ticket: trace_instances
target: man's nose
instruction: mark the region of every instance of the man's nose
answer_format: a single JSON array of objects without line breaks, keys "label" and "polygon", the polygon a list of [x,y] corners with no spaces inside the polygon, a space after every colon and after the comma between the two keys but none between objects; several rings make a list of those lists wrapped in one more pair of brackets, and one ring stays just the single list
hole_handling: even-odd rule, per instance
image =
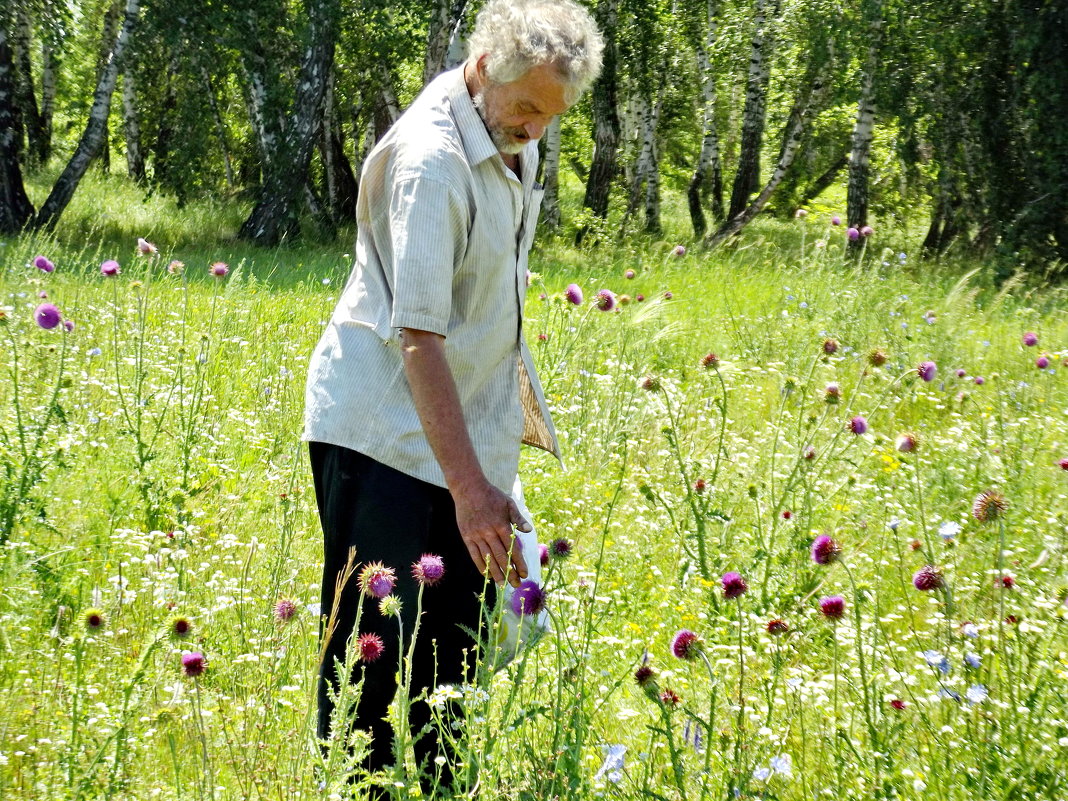
[{"label": "man's nose", "polygon": [[535,140],[539,139],[545,131],[545,126],[535,122],[528,122],[522,126],[527,136]]}]

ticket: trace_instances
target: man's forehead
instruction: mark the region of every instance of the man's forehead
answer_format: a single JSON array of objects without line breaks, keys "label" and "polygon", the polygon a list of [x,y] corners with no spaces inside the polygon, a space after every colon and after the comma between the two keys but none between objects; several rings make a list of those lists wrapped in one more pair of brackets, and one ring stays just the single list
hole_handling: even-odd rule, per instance
[{"label": "man's forehead", "polygon": [[507,90],[514,104],[525,106],[525,110],[550,116],[560,114],[567,110],[570,106],[566,101],[566,83],[554,66],[546,64],[535,66],[517,80],[503,85],[503,89]]}]

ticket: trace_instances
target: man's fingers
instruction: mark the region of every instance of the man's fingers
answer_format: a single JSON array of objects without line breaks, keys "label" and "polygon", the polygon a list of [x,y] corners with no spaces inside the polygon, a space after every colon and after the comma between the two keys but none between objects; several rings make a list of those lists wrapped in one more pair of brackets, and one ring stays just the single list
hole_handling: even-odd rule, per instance
[{"label": "man's fingers", "polygon": [[476,567],[482,575],[489,575],[498,585],[504,581],[504,575],[498,566],[493,554],[490,549],[486,547],[481,543],[472,542],[465,539],[465,544],[472,560]]},{"label": "man's fingers", "polygon": [[509,500],[508,504],[511,523],[519,530],[525,533],[528,533],[533,530],[531,525],[523,516],[513,500]]}]

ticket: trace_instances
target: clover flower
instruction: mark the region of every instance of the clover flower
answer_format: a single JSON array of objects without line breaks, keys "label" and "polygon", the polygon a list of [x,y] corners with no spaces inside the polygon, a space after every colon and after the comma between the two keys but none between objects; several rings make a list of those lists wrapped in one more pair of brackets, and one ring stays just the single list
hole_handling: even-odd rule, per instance
[{"label": "clover flower", "polygon": [[685,256],[687,251],[686,247],[680,244],[675,246],[672,251],[672,255],[678,258]]},{"label": "clover flower", "polygon": [[1049,367],[1049,357],[1043,354],[1035,360],[1035,365],[1038,369],[1043,370]]}]

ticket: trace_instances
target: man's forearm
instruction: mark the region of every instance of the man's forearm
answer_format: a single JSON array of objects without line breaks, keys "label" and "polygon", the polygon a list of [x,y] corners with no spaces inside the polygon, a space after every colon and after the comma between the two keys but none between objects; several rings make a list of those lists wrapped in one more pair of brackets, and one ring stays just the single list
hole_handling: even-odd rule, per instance
[{"label": "man's forearm", "polygon": [[473,482],[484,482],[485,478],[467,430],[457,389],[445,356],[443,337],[434,333],[404,329],[402,333],[405,371],[420,420],[432,450],[445,476],[447,486],[454,495],[470,487]]},{"label": "man's forearm", "polygon": [[531,530],[511,498],[487,480],[479,462],[468,432],[455,382],[445,356],[443,337],[429,332],[404,329],[402,333],[405,372],[425,435],[444,474],[446,483],[455,504],[458,528],[474,564],[500,584],[507,580],[515,586],[528,574],[521,553],[513,548],[512,525],[524,531]]}]

